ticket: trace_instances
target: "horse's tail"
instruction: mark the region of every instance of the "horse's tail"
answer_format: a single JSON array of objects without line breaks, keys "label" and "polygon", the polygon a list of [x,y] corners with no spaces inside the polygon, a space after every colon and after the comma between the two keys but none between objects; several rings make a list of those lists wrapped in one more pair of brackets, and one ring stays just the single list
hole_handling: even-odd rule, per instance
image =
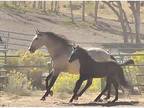
[{"label": "horse's tail", "polygon": [[131,59],[127,61],[119,65],[124,66],[134,64],[134,61]]},{"label": "horse's tail", "polygon": [[110,55],[110,58],[115,61],[116,61],[115,57],[112,55]]},{"label": "horse's tail", "polygon": [[124,75],[123,69],[122,71],[118,73],[118,77],[120,84],[126,88],[131,89],[132,87],[131,83],[127,81]]},{"label": "horse's tail", "polygon": [[[124,66],[134,64],[134,61],[131,59],[127,61],[119,65]],[[115,57],[112,55],[110,55],[110,58],[115,61],[116,61]]]}]

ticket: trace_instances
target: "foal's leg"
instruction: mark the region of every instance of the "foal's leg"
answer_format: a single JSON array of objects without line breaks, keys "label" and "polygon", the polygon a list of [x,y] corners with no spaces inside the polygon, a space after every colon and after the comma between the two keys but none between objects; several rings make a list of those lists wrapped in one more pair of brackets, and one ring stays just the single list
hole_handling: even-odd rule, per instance
[{"label": "foal's leg", "polygon": [[80,78],[81,79],[77,80],[75,87],[73,91],[74,93],[72,97],[69,102],[72,102],[73,100],[77,95],[77,93],[81,86],[84,80]]},{"label": "foal's leg", "polygon": [[118,100],[118,84],[116,80],[112,80],[113,86],[114,84],[115,92],[115,98],[112,102],[112,103]]},{"label": "foal's leg", "polygon": [[81,91],[78,95],[77,93],[77,98],[81,96],[90,86],[92,83],[92,78],[91,78],[87,80],[87,84],[85,86]]},{"label": "foal's leg", "polygon": [[108,88],[107,95],[104,99],[107,100],[110,98],[111,88],[111,83]]},{"label": "foal's leg", "polygon": [[51,92],[51,90],[50,90],[54,84],[59,75],[59,73],[56,73],[54,76],[54,74],[51,76],[52,78],[50,82],[49,86],[47,86],[47,91],[46,92],[41,99],[42,100],[44,101],[46,96],[48,96]]},{"label": "foal's leg", "polygon": [[103,91],[98,95],[94,101],[97,102],[106,91],[107,90],[109,89],[111,83],[109,79],[107,77],[107,82],[105,87]]}]

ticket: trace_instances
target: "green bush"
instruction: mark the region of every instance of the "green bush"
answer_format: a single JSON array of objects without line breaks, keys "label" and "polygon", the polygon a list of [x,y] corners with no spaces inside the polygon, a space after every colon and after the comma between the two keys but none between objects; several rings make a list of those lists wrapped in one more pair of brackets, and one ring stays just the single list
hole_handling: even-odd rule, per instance
[{"label": "green bush", "polygon": [[11,70],[9,74],[8,75],[8,84],[6,90],[8,92],[9,92],[19,95],[30,95],[31,91],[30,93],[31,88],[32,90],[31,81],[28,80],[26,75],[20,72],[18,72],[14,70],[12,72]]},{"label": "green bush", "polygon": [[7,63],[8,65],[17,66],[32,66],[39,65],[37,66],[44,65],[47,67],[36,67],[22,68],[24,67],[20,68],[11,67],[7,69],[8,71],[15,70],[24,74],[27,76],[28,80],[32,82],[33,87],[39,88],[38,89],[42,87],[41,83],[42,81],[41,77],[43,72],[48,72],[49,68],[50,68],[47,63],[50,59],[45,57],[46,55],[47,54],[41,51],[37,51],[33,54],[28,53],[30,52],[19,51],[15,53],[15,55],[19,55],[21,57],[16,58],[18,57],[14,58],[8,58]]},{"label": "green bush", "polygon": [[[73,90],[75,86],[75,84],[79,77],[79,75],[70,74],[68,73],[61,73],[57,80],[55,85],[54,86],[53,91],[54,89],[54,92],[66,93],[70,94],[73,93]],[[88,90],[88,92],[95,92],[100,90],[100,84],[101,80],[97,78],[98,79],[94,79],[93,82],[93,83]],[[86,83],[86,80],[82,86],[82,89]]]}]

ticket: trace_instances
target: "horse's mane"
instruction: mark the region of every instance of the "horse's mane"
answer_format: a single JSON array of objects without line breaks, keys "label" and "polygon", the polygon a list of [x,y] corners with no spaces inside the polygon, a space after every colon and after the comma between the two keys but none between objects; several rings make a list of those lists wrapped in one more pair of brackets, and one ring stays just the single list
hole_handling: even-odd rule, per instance
[{"label": "horse's mane", "polygon": [[65,45],[72,45],[72,42],[65,37],[64,35],[60,35],[52,32],[44,32],[45,34],[51,38],[64,44]]},{"label": "horse's mane", "polygon": [[88,50],[83,49],[85,48],[79,47],[78,50],[80,50],[81,53],[84,53],[89,56],[88,52],[86,51]]}]

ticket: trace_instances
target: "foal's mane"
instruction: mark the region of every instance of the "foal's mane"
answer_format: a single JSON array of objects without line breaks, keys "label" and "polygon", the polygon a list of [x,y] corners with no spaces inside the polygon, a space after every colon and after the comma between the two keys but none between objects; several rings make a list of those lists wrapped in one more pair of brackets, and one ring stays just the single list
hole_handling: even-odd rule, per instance
[{"label": "foal's mane", "polygon": [[42,32],[44,33],[49,37],[56,41],[60,42],[65,45],[71,46],[72,44],[72,42],[70,40],[66,39],[67,38],[63,35],[61,35],[51,32]]}]

